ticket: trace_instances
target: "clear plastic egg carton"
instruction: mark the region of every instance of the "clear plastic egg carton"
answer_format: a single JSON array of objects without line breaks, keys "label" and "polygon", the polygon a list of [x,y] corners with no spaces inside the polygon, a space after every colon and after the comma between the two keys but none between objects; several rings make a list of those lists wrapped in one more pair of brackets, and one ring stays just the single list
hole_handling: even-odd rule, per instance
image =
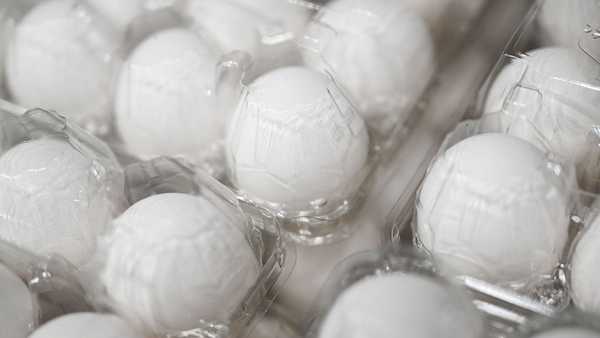
[{"label": "clear plastic egg carton", "polygon": [[165,1],[143,0],[127,2],[87,0],[10,1],[3,12],[5,86],[9,99],[29,108],[39,106],[69,115],[80,124],[107,141],[124,164],[161,156],[183,157],[190,163],[233,186],[243,200],[277,212],[286,234],[302,243],[319,244],[347,236],[351,230],[347,221],[362,202],[374,168],[396,147],[426,106],[428,91],[436,82],[435,70],[445,67],[487,1],[442,0],[426,2],[407,0],[406,4],[385,0],[367,4],[355,1],[330,1],[266,0],[258,2],[241,0],[217,1],[181,0]]},{"label": "clear plastic egg carton", "polygon": [[[122,168],[110,149],[101,141],[55,113],[37,109],[27,111],[0,99],[0,182],[3,190],[0,217],[0,264],[14,275],[4,278],[31,293],[32,305],[20,304],[28,313],[22,316],[29,319],[24,336],[41,325],[40,338],[62,325],[65,332],[76,332],[78,322],[87,318],[65,315],[78,312],[115,313],[130,330],[156,337],[244,337],[252,327],[251,322],[255,315],[266,312],[276,295],[276,286],[284,280],[293,266],[293,254],[284,247],[276,218],[266,211],[243,206],[231,191],[207,174],[198,173],[176,160],[164,157]],[[102,317],[88,322],[116,321]]]},{"label": "clear plastic egg carton", "polygon": [[[308,9],[310,19],[302,36],[296,36],[301,68],[277,69],[258,78],[244,79],[241,97],[230,122],[226,150],[229,182],[244,200],[273,210],[281,220],[284,233],[290,238],[303,244],[319,245],[345,238],[353,231],[350,221],[362,204],[376,168],[396,149],[426,107],[427,95],[437,80],[434,70],[444,66],[452,50],[457,48],[470,23],[476,20],[485,2],[442,1],[438,5],[407,2],[406,7],[397,1],[362,2],[358,1],[330,1],[322,5],[305,1],[289,1],[290,5]],[[462,14],[449,29],[432,32],[432,25],[443,28],[449,12]],[[449,34],[442,39],[432,33]],[[471,11],[463,10],[472,5]],[[315,70],[325,75],[316,75]]]},{"label": "clear plastic egg carton", "polygon": [[[565,2],[548,0],[533,2],[531,8],[482,88],[466,118],[450,133],[433,157],[425,176],[414,177],[418,190],[404,192],[415,199],[403,198],[396,207],[389,228],[390,236],[397,245],[416,246],[432,255],[440,273],[458,277],[474,296],[476,305],[491,321],[494,334],[502,337],[515,332],[520,325],[537,316],[552,317],[570,308],[574,281],[579,280],[579,307],[598,313],[593,294],[589,292],[591,248],[594,244],[587,244],[579,265],[579,277],[572,277],[575,246],[593,227],[597,213],[595,202],[598,176],[598,143],[596,101],[600,99],[597,77],[600,70],[595,51],[598,45],[595,30],[600,18],[595,14],[600,8],[594,0]],[[523,278],[510,279],[520,273]],[[587,242],[594,242],[591,234]]]}]

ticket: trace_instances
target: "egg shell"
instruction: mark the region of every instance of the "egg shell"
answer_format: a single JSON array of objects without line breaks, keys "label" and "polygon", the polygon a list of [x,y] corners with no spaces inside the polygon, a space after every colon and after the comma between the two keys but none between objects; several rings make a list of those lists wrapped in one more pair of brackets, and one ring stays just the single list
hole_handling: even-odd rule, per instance
[{"label": "egg shell", "polygon": [[251,84],[244,95],[230,123],[227,142],[227,152],[231,179],[238,188],[253,197],[266,201],[282,204],[289,210],[302,210],[310,207],[311,202],[318,200],[333,204],[349,196],[360,182],[359,174],[366,164],[369,144],[369,137],[363,120],[336,89],[326,76],[303,67],[289,67],[273,71],[262,76]]},{"label": "egg shell", "polygon": [[[246,51],[252,55],[257,55],[261,42],[260,32],[254,27],[260,19],[258,15],[243,8],[234,1],[211,0],[203,1],[192,1],[185,2],[185,6],[181,12],[189,16],[200,27],[196,27],[209,38],[215,39],[214,40],[225,54],[236,50]],[[229,20],[223,20],[226,16]]]},{"label": "egg shell", "polygon": [[463,31],[464,36],[465,24],[477,17],[488,0],[399,0],[404,4],[416,12],[426,21],[437,42],[444,43],[443,39],[447,37],[448,32],[454,30]]},{"label": "egg shell", "polygon": [[0,232],[0,238],[40,255],[59,254],[75,265],[79,265],[85,262],[95,250],[97,237],[112,218],[117,208],[108,195],[106,183],[98,173],[103,171],[96,162],[86,157],[66,141],[48,138],[35,140],[19,144],[8,151],[0,157]]},{"label": "egg shell", "polygon": [[257,281],[259,266],[257,258],[243,232],[232,220],[204,197],[172,193],[151,196],[136,203],[114,221],[112,232],[102,239],[102,252],[105,261],[101,279],[115,310],[146,331],[157,334],[169,333],[193,329],[210,322],[226,323],[234,311]]},{"label": "egg shell", "polygon": [[572,299],[577,308],[593,314],[600,314],[600,292],[597,286],[600,280],[595,268],[600,252],[600,218],[597,217],[588,227],[583,233],[577,243],[571,261],[571,281]]},{"label": "egg shell", "polygon": [[468,298],[448,287],[423,276],[400,273],[395,273],[362,279],[342,292],[322,323],[319,338],[334,338],[345,337],[349,338],[370,337],[391,338],[399,336],[425,338],[453,337],[478,338],[483,336],[484,328],[482,320]]},{"label": "egg shell", "polygon": [[586,329],[577,328],[573,327],[574,328],[563,328],[553,329],[549,331],[542,333],[534,335],[530,338],[600,338],[600,334]]},{"label": "egg shell", "polygon": [[143,336],[135,331],[124,321],[118,317],[110,314],[88,313],[76,313],[57,318],[47,323],[35,331],[29,338],[79,338],[83,337],[88,338],[143,338]]},{"label": "egg shell", "polygon": [[86,127],[103,127],[110,122],[112,104],[112,79],[120,61],[112,57],[119,43],[118,37],[95,30],[81,18],[81,7],[77,0],[51,0],[42,2],[31,10],[18,24],[8,45],[6,65],[7,86],[14,100],[28,108],[42,107],[63,113]]},{"label": "egg shell", "polygon": [[391,0],[378,0],[365,2],[360,0],[337,0],[330,3],[323,8],[307,31],[307,39],[316,45],[303,50],[304,60],[310,67],[332,73],[335,78],[346,90],[361,114],[368,119],[391,117],[394,121],[403,122],[409,115],[433,77],[435,70],[435,57],[434,44],[426,23],[422,18],[399,1]]},{"label": "egg shell", "polygon": [[[594,38],[591,32],[600,27],[600,1],[596,0],[571,0],[567,1],[557,0],[545,0],[541,6],[540,10],[537,16],[537,24],[539,28],[539,40],[544,45],[555,45],[582,49],[594,56],[598,60],[600,60],[600,46]],[[589,24],[590,31],[586,33],[586,28]]]},{"label": "egg shell", "polygon": [[[224,53],[240,50],[249,53],[253,58],[253,66],[246,75],[247,79],[252,79],[271,70],[285,66],[296,65],[301,62],[300,53],[294,40],[301,39],[310,14],[307,9],[301,5],[286,1],[272,0],[215,0],[199,1],[191,0],[184,3],[181,11],[184,16],[189,16],[195,24],[195,28],[216,42]],[[225,16],[229,20],[222,20]]]},{"label": "egg shell", "polygon": [[531,142],[543,150],[549,149],[564,159],[573,160],[577,163],[583,161],[588,149],[586,138],[593,125],[600,122],[600,113],[596,110],[600,103],[600,85],[600,66],[587,56],[574,49],[559,47],[550,47],[529,51],[519,60],[514,60],[503,69],[495,80],[487,96],[484,108],[484,114],[488,114],[502,112],[500,119],[493,125],[487,126],[491,130],[509,133]]},{"label": "egg shell", "polygon": [[20,278],[0,263],[0,326],[2,329],[2,336],[13,338],[26,338],[32,330],[36,320],[34,300],[29,290]]},{"label": "egg shell", "polygon": [[116,122],[119,133],[127,149],[133,154],[146,159],[162,156],[185,156],[192,160],[198,159],[210,145],[223,137],[224,133],[225,114],[218,110],[215,94],[216,69],[219,59],[219,52],[208,41],[184,29],[172,28],[152,35],[139,45],[130,56],[123,68],[119,77],[116,98]]},{"label": "egg shell", "polygon": [[137,17],[144,13],[146,0],[130,0],[126,1],[112,0],[84,0],[102,19],[107,21],[114,30],[125,31],[130,23]]},{"label": "egg shell", "polygon": [[277,317],[272,317],[269,316],[261,318],[256,322],[254,327],[248,337],[249,338],[300,338],[293,331],[289,326]]},{"label": "egg shell", "polygon": [[555,174],[560,168],[552,168],[545,155],[531,144],[512,136],[503,134],[482,134],[467,138],[451,147],[432,164],[422,185],[417,202],[417,236],[425,248],[431,252],[445,274],[473,276],[493,283],[514,286],[539,280],[542,275],[550,273],[557,266],[566,242],[569,223],[570,202],[567,188],[575,184]]}]

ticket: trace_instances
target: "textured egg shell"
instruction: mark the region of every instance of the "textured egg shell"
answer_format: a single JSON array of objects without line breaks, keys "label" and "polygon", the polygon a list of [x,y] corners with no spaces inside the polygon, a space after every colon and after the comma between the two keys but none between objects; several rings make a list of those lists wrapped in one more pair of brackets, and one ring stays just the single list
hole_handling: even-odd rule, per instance
[{"label": "textured egg shell", "polygon": [[530,338],[600,338],[600,334],[586,329],[576,328],[560,328],[554,329],[544,333],[536,334]]},{"label": "textured egg shell", "polygon": [[143,336],[132,329],[128,324],[118,317],[109,314],[87,313],[77,313],[60,317],[47,323],[35,331],[30,338],[91,338],[143,338]]},{"label": "textured egg shell", "polygon": [[[110,117],[112,103],[111,90],[112,79],[116,64],[105,59],[116,42],[111,40],[111,36],[104,36],[95,32],[76,13],[78,2],[74,0],[53,0],[42,2],[31,10],[18,24],[8,46],[7,55],[6,75],[8,88],[14,99],[24,107],[43,107],[61,112],[84,124],[90,120],[106,123]],[[91,47],[91,36],[95,36],[94,47]]]},{"label": "textured egg shell", "polygon": [[1,264],[0,265],[0,327],[2,328],[3,336],[13,338],[26,338],[29,334],[35,322],[35,311],[33,298],[29,290],[20,278]]},{"label": "textured egg shell", "polygon": [[404,120],[419,99],[432,78],[435,70],[434,44],[426,24],[421,17],[404,6],[400,1],[390,0],[363,1],[357,0],[336,0],[324,7],[312,25],[325,25],[316,31],[309,29],[308,33],[319,45],[317,53],[311,49],[304,50],[304,58],[307,64],[316,69],[326,69],[332,72],[337,81],[345,88],[362,115],[368,118],[392,115]]},{"label": "textured egg shell", "polygon": [[451,147],[433,163],[422,185],[417,204],[417,231],[419,239],[438,261],[445,273],[474,276],[495,283],[529,282],[549,272],[557,265],[566,241],[569,222],[569,201],[563,182],[548,170],[546,156],[532,145],[515,137],[503,134],[483,134],[468,138]]},{"label": "textured egg shell", "polygon": [[364,166],[367,159],[369,140],[364,122],[334,88],[328,78],[323,75],[302,67],[290,67],[276,70],[264,75],[252,83],[231,120],[227,143],[228,159],[234,181],[238,187],[251,195],[267,201],[283,203],[293,208],[307,207],[312,200],[323,199],[330,201],[345,197],[349,186],[356,186],[357,175]]},{"label": "textured egg shell", "polygon": [[136,203],[114,221],[112,233],[102,240],[106,256],[101,278],[115,309],[126,318],[152,332],[160,333],[187,330],[200,327],[200,320],[226,322],[257,280],[259,269],[257,258],[241,230],[225,215],[203,197],[171,193],[152,196]]},{"label": "textured egg shell", "polygon": [[397,273],[364,279],[351,286],[341,294],[327,315],[320,329],[319,338],[352,338],[367,337],[394,338],[400,336],[419,338],[459,337],[468,338],[478,338],[483,336],[483,321],[466,297],[454,293],[455,291],[426,278],[414,275]]},{"label": "textured egg shell", "polygon": [[66,142],[58,139],[41,139],[19,144],[0,157],[0,231],[1,238],[40,255],[59,254],[78,266],[84,262],[95,250],[97,237],[103,230],[115,212],[113,203],[105,193],[102,180],[95,176],[95,164]]},{"label": "textured egg shell", "polygon": [[[507,109],[496,125],[490,127],[496,131],[505,131],[510,129],[510,133],[534,144],[541,149],[545,149],[544,143],[548,145],[552,151],[564,158],[581,161],[585,153],[586,137],[593,124],[600,123],[600,115],[596,109],[600,104],[600,92],[593,87],[600,87],[600,66],[590,58],[576,50],[559,47],[537,49],[529,52],[521,61],[513,61],[504,68],[494,82],[487,96],[484,109],[484,114],[497,113]],[[528,121],[524,129],[517,126],[524,120]]]},{"label": "textured egg shell", "polygon": [[207,41],[201,37],[182,29],[169,29],[150,36],[133,51],[120,74],[116,97],[116,120],[118,130],[128,150],[134,154],[144,158],[151,158],[161,155],[173,156],[180,155],[187,156],[193,159],[224,134],[225,115],[218,111],[214,92],[216,68],[219,58],[218,51]]}]

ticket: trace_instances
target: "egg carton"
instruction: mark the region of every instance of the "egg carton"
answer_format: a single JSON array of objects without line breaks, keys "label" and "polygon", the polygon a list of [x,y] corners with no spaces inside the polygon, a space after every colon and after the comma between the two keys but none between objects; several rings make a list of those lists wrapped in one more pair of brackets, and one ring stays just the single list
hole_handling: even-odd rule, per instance
[{"label": "egg carton", "polygon": [[[327,53],[344,40],[347,16],[358,14],[341,5],[328,4],[323,1],[271,0],[260,2],[241,1],[143,0],[121,4],[94,0],[64,1],[59,5],[39,0],[9,2],[2,18],[6,54],[7,98],[28,106],[41,106],[63,112],[87,129],[108,142],[123,165],[161,155],[182,155],[198,169],[208,172],[230,186],[249,204],[269,209],[279,217],[284,235],[305,244],[321,244],[347,237],[353,230],[349,222],[363,201],[375,170],[401,142],[426,107],[428,93],[438,80],[433,71],[450,61],[474,22],[486,5],[486,1],[445,0],[433,5],[415,1],[407,1],[412,10],[376,8],[355,17],[372,33],[371,40],[378,48],[407,50],[398,69],[379,59],[364,65],[366,70],[351,72],[336,68],[336,57],[345,53]],[[277,67],[299,65],[303,62],[326,74],[321,99],[311,101],[302,115],[312,110],[331,113],[329,121],[300,118],[297,122],[323,126],[316,134],[301,138],[303,142],[314,139],[318,145],[306,149],[280,138],[274,144],[284,145],[285,151],[272,146],[259,149],[260,159],[243,157],[255,142],[271,142],[267,139],[248,139],[243,132],[238,144],[246,145],[236,152],[228,147],[223,126],[228,115],[244,109],[255,91],[251,85],[258,76]],[[326,186],[339,180],[344,181],[325,193],[312,194],[307,200],[300,192],[315,184],[311,174],[320,170],[332,176],[318,184]],[[412,81],[399,81],[383,86],[362,84],[372,80],[371,70],[384,78],[394,68]],[[272,190],[258,194],[242,177],[248,166],[254,181],[259,180]],[[179,49],[185,42],[210,51],[200,56]],[[317,167],[310,167],[310,161],[293,162],[285,156],[302,157],[313,151]],[[363,136],[357,149],[343,147],[356,131]],[[45,88],[46,98],[28,98],[29,88]],[[338,166],[347,158],[360,154],[350,171]],[[244,120],[235,119],[231,130],[250,128]],[[189,73],[202,73],[215,81],[195,81]],[[178,120],[161,118],[165,111],[190,118]],[[366,58],[376,58],[377,53],[361,47]],[[218,18],[231,16],[236,25],[228,25]],[[282,199],[269,196],[273,192],[289,195]],[[143,96],[145,91],[156,93],[150,99]],[[215,125],[200,132],[198,128],[208,124]],[[55,78],[65,78],[60,84],[52,84]],[[360,6],[359,2],[348,1],[348,6]],[[165,133],[165,128],[173,128],[177,132]],[[35,72],[29,64],[40,64]],[[70,46],[68,52],[56,46]],[[367,115],[363,124],[360,111]],[[369,97],[380,98],[369,104]],[[211,111],[222,111],[216,118]],[[154,115],[139,119],[144,113]],[[99,101],[89,102],[89,96]]]},{"label": "egg carton", "polygon": [[[95,211],[87,216],[74,214],[66,217],[79,217],[70,223],[81,223],[90,228],[94,228],[93,223],[102,228],[127,207],[151,196],[177,193],[186,196],[201,196],[233,220],[240,228],[243,242],[247,243],[250,256],[257,259],[258,272],[246,290],[236,291],[241,295],[224,319],[191,318],[197,327],[191,330],[177,331],[172,329],[151,332],[157,337],[245,337],[252,328],[252,319],[268,310],[277,294],[277,287],[286,279],[294,265],[294,250],[285,245],[279,232],[278,221],[267,210],[247,207],[227,188],[207,174],[199,173],[177,160],[163,157],[121,167],[112,152],[105,144],[56,113],[39,109],[27,110],[0,100],[0,119],[2,123],[0,148],[3,155],[9,154],[17,148],[46,143],[51,144],[62,143],[59,150],[62,154],[74,151],[90,161],[86,181],[99,183],[89,197],[84,196],[85,190],[78,190],[75,198],[68,192],[51,194],[53,201],[37,205],[34,193],[29,194],[27,214],[19,211],[23,204],[13,206],[2,203],[7,209],[1,213],[23,224],[42,227],[51,220],[43,216],[50,212],[55,219],[51,221],[52,233],[35,232],[20,239],[17,233],[0,235],[0,263],[18,276],[33,295],[32,319],[29,324],[29,331],[57,317],[72,313],[93,311],[116,313],[129,320],[131,325],[149,331],[143,315],[125,312],[110,294],[114,289],[106,284],[106,279],[100,278],[100,272],[108,266],[107,255],[110,249],[109,230],[108,226],[97,243],[86,241],[86,237],[78,240],[81,250],[72,250],[75,243],[56,244],[65,224],[70,224],[69,218],[60,223],[60,216],[53,212],[67,204],[85,209],[87,205],[100,210],[107,209],[105,213]],[[6,198],[12,196],[18,203],[18,196],[8,193],[13,183],[26,184],[24,175],[12,176],[5,171],[1,176],[7,189]],[[142,295],[147,285],[134,285],[138,279],[133,276],[115,276],[131,284],[131,296]],[[67,165],[62,172],[56,172],[48,184],[48,189],[61,184],[61,176],[70,173]],[[42,166],[37,169],[27,171],[30,176],[40,172],[53,172],[52,166]],[[160,319],[162,308],[141,307],[140,311],[154,311],[153,316]],[[148,271],[140,273],[154,273],[156,278],[169,278],[168,271]],[[158,292],[145,295],[158,301],[161,296]],[[18,170],[18,156],[10,163]],[[74,186],[83,189],[74,182],[67,182],[65,187]],[[25,158],[32,162],[37,161],[35,156]],[[70,161],[77,164],[76,156]],[[70,195],[74,200],[66,200]]]},{"label": "egg carton", "polygon": [[[586,9],[585,1],[564,3],[548,0],[534,2],[481,89],[478,97],[464,116],[465,120],[446,136],[443,142],[431,151],[420,172],[415,175],[411,189],[403,194],[390,217],[388,236],[399,246],[424,246],[416,234],[417,211],[423,179],[431,168],[449,147],[471,136],[492,132],[509,134],[529,141],[543,151],[546,155],[568,179],[577,182],[568,189],[572,202],[569,213],[569,222],[566,242],[553,270],[529,287],[501,286],[474,276],[464,276],[459,279],[474,297],[474,302],[490,321],[493,335],[499,337],[511,336],[540,317],[550,318],[542,322],[552,322],[564,314],[572,311],[572,260],[579,243],[593,227],[597,212],[595,203],[598,177],[598,131],[593,113],[598,90],[596,75],[600,66],[595,55],[597,46],[594,16],[595,4]],[[549,18],[559,12],[561,17],[552,23]],[[583,20],[568,22],[577,15],[583,15]],[[578,66],[560,65],[569,61]],[[578,312],[575,317],[584,315]]]}]

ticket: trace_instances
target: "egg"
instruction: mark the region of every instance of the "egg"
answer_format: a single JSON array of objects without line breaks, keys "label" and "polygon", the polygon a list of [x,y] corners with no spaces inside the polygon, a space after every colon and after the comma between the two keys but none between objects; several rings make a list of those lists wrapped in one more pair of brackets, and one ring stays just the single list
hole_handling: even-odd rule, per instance
[{"label": "egg", "polygon": [[147,0],[130,0],[126,1],[112,0],[84,0],[89,7],[96,13],[112,27],[120,31],[126,31],[129,24],[137,17],[143,14],[146,8],[145,3],[146,5]]},{"label": "egg", "polygon": [[514,60],[503,69],[494,81],[488,93],[484,107],[484,114],[499,113],[499,118],[487,127],[491,130],[506,132],[526,140],[544,150],[548,148],[561,158],[581,163],[589,152],[586,139],[594,124],[600,123],[600,114],[596,111],[600,102],[600,93],[594,87],[600,86],[600,66],[590,58],[576,50],[560,47],[552,47],[533,50],[528,52],[518,60]]},{"label": "egg", "polygon": [[36,310],[34,300],[28,288],[19,277],[0,263],[0,300],[0,326],[2,329],[2,336],[13,338],[27,338],[33,327],[36,322]]},{"label": "egg", "polygon": [[567,327],[563,328],[558,328],[550,330],[549,331],[533,335],[531,338],[600,338],[600,334],[589,330],[575,327]]},{"label": "egg", "polygon": [[265,316],[257,320],[253,328],[247,338],[299,338],[300,336],[291,328],[287,324],[277,317]]},{"label": "egg", "polygon": [[227,138],[227,154],[231,180],[238,189],[255,199],[279,204],[290,212],[311,208],[311,203],[334,205],[353,193],[361,182],[360,173],[366,164],[369,146],[369,136],[364,122],[326,76],[302,67],[288,67],[269,72],[256,80],[248,87],[231,120]]},{"label": "egg", "polygon": [[[227,1],[215,0],[199,1],[191,0],[183,2],[181,13],[192,20],[196,29],[214,40],[226,54],[239,49],[248,53],[253,57],[253,66],[246,75],[249,80],[270,70],[285,66],[300,64],[300,53],[294,41],[301,38],[309,16],[308,10],[303,6],[286,1],[272,0],[233,0]],[[226,16],[227,20],[223,20]]]},{"label": "egg", "polygon": [[[209,0],[205,1],[192,1],[186,1],[182,11],[183,14],[191,17],[198,29],[205,33],[208,37],[213,38],[225,53],[239,50],[247,52],[252,55],[256,55],[260,48],[261,40],[260,32],[252,27],[262,18],[259,13],[254,13],[242,7],[234,1]],[[226,16],[229,20],[223,20]]]},{"label": "egg", "polygon": [[241,228],[245,224],[239,224],[203,197],[174,193],[168,193],[151,196],[136,203],[113,222],[111,232],[102,238],[102,250],[98,251],[104,256],[100,277],[113,308],[119,313],[146,331],[156,334],[170,333],[194,329],[210,323],[226,323],[257,281],[259,270],[257,257]]},{"label": "egg", "polygon": [[57,318],[45,324],[35,331],[29,338],[79,338],[83,337],[88,338],[143,338],[143,336],[135,331],[124,321],[118,317],[110,314],[88,313],[76,313]]},{"label": "egg", "polygon": [[415,338],[461,337],[466,338],[476,338],[483,337],[484,327],[482,319],[467,297],[444,285],[431,279],[417,275],[401,273],[395,273],[363,279],[342,292],[326,316],[320,328],[319,338],[351,338],[368,337],[393,338],[401,336]]},{"label": "egg", "polygon": [[148,159],[163,155],[168,156],[183,156],[193,161],[200,159],[209,146],[223,138],[226,115],[218,109],[215,93],[216,69],[219,59],[219,51],[205,39],[181,28],[172,28],[151,35],[133,51],[123,68],[118,80],[115,111],[117,129],[128,151],[144,159]]},{"label": "egg", "polygon": [[597,287],[600,277],[597,273],[594,273],[596,264],[600,251],[600,218],[595,218],[584,231],[576,245],[571,261],[571,284],[572,298],[575,305],[582,310],[594,314],[600,314],[600,293]]},{"label": "egg", "polygon": [[39,255],[59,254],[77,266],[85,262],[95,250],[97,237],[104,230],[106,225],[118,210],[118,205],[111,198],[110,190],[124,189],[108,181],[104,175],[106,169],[92,159],[85,156],[64,140],[47,138],[22,143],[12,148],[0,157],[0,238]]},{"label": "egg", "polygon": [[538,281],[542,276],[551,273],[558,263],[567,240],[571,205],[568,190],[574,188],[574,182],[566,177],[567,168],[549,162],[544,154],[528,142],[506,134],[481,134],[467,138],[451,147],[432,164],[422,185],[418,197],[416,231],[419,241],[433,256],[444,274],[472,276],[496,284],[514,287],[519,287],[526,283]]},{"label": "egg", "polygon": [[22,18],[18,23],[7,47],[6,74],[7,85],[13,99],[23,106],[31,108],[42,107],[63,113],[82,125],[95,132],[105,132],[110,122],[112,105],[112,79],[119,63],[117,52],[121,42],[117,36],[103,31],[97,31],[87,22],[83,6],[76,0],[52,0],[41,2]]},{"label": "egg", "polygon": [[543,45],[556,45],[577,48],[581,48],[599,60],[600,56],[600,47],[592,34],[594,30],[600,28],[600,1],[596,0],[572,0],[568,1],[556,0],[545,0],[541,6],[537,18],[537,23],[539,27],[539,37]]},{"label": "egg", "polygon": [[324,7],[307,30],[305,41],[310,41],[303,53],[306,64],[313,68],[331,73],[339,84],[344,88],[362,116],[369,121],[387,121],[384,125],[389,127],[394,122],[400,123],[406,120],[432,79],[436,68],[434,44],[427,26],[423,19],[399,1],[389,0],[362,1],[358,0],[335,0]]}]

